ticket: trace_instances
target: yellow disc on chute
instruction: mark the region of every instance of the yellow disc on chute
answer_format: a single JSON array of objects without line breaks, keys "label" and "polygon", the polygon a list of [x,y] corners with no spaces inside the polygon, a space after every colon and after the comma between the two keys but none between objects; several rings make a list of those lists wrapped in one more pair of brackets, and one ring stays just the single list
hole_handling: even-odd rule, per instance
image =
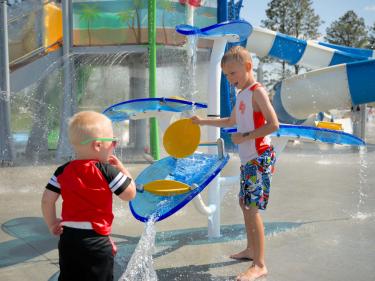
[{"label": "yellow disc on chute", "polygon": [[173,99],[182,100],[186,101],[186,99],[182,97],[178,96],[172,96],[168,98]]},{"label": "yellow disc on chute", "polygon": [[176,158],[183,158],[188,156],[194,153],[198,146],[200,141],[200,129],[199,125],[192,123],[191,119],[181,119],[171,124],[168,128],[167,128],[163,137],[163,144],[165,149],[168,154]]},{"label": "yellow disc on chute", "polygon": [[322,128],[334,130],[338,130],[342,131],[343,129],[343,127],[341,123],[327,122],[323,121],[319,121],[316,126],[319,128]]},{"label": "yellow disc on chute", "polygon": [[191,190],[189,186],[188,185],[181,182],[176,181],[172,180],[156,180],[146,184],[143,186],[144,190],[157,195],[165,196],[169,196],[181,194],[185,193]]}]

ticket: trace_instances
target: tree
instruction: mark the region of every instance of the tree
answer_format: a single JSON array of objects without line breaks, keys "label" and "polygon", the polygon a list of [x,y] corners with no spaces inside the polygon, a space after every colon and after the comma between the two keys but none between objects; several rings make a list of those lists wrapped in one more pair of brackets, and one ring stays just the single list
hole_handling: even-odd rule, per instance
[{"label": "tree", "polygon": [[[136,43],[139,44],[142,42],[141,23],[141,10],[145,8],[146,6],[144,0],[133,0],[132,2],[133,8],[118,12],[117,15],[121,21],[127,23],[128,27],[132,30],[135,38]],[[137,24],[137,29],[135,28],[135,24]]]},{"label": "tree", "polygon": [[[305,40],[308,39],[316,39],[319,35],[318,28],[323,21],[321,21],[319,15],[316,15],[314,10],[312,7],[312,0],[271,0],[268,4],[268,8],[266,12],[267,19],[262,21],[264,27],[292,36],[296,38]],[[286,71],[285,60],[282,63],[282,75],[285,79]],[[299,65],[294,65],[295,74],[299,74]]]},{"label": "tree", "polygon": [[367,36],[367,32],[364,20],[362,17],[358,17],[354,11],[350,10],[337,20],[333,22],[326,30],[326,34],[325,39],[330,43],[338,45],[344,45],[344,46],[361,48],[365,47],[368,43]]},{"label": "tree", "polygon": [[91,46],[91,28],[90,24],[97,19],[100,18],[100,11],[95,5],[89,4],[85,4],[82,10],[82,14],[81,14],[79,19],[82,21],[86,21],[87,23],[87,29],[89,42],[89,46]]},{"label": "tree", "polygon": [[141,24],[141,10],[145,8],[147,6],[146,2],[143,1],[145,0],[133,0],[134,10],[135,8],[135,14],[137,25],[138,34],[138,38],[136,38],[136,41],[139,45],[142,41]]},{"label": "tree", "polygon": [[[134,35],[136,42],[138,41],[138,37],[137,32],[134,27],[135,10],[125,10],[117,13],[117,17],[118,16],[120,21],[126,23],[129,29],[131,29]],[[126,40],[125,41],[126,43]]]},{"label": "tree", "polygon": [[162,15],[162,25],[164,37],[164,44],[168,45],[168,40],[167,33],[165,25],[165,14],[175,12],[175,8],[173,6],[171,1],[167,0],[159,0],[158,3],[161,9],[163,10]]},{"label": "tree", "polygon": [[369,48],[375,50],[375,22],[374,22],[372,27],[370,27],[368,37],[368,44],[367,48]]}]

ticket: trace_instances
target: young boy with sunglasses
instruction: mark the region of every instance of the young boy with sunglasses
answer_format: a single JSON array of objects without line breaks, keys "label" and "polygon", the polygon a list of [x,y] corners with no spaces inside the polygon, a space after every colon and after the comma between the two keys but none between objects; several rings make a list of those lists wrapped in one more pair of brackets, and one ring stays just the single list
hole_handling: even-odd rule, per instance
[{"label": "young boy with sunglasses", "polygon": [[[43,194],[41,207],[44,219],[51,233],[60,236],[58,245],[60,270],[59,281],[67,280],[72,281],[76,280],[105,281],[113,280],[113,266],[116,249],[110,237],[113,218],[112,207],[112,194],[117,195],[120,199],[128,201],[134,198],[136,194],[136,187],[131,175],[118,158],[112,154],[116,144],[116,139],[113,135],[111,120],[104,115],[93,111],[83,111],[74,115],[69,122],[69,139],[76,155],[76,159],[68,162],[58,168],[49,181]],[[56,215],[56,202],[61,195],[63,201],[62,203],[61,220]]]}]

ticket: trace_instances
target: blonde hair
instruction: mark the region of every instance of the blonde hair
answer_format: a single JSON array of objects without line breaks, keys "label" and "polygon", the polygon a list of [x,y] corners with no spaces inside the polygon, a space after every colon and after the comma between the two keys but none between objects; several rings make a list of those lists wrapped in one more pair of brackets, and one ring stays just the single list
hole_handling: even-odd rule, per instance
[{"label": "blonde hair", "polygon": [[109,126],[112,126],[111,120],[103,114],[93,111],[81,111],[72,116],[69,122],[69,126],[68,130],[69,138],[71,144],[76,145],[88,138],[97,137],[107,137],[102,135],[102,131]]},{"label": "blonde hair", "polygon": [[234,46],[225,53],[221,60],[221,67],[222,67],[227,63],[231,61],[235,61],[239,63],[244,64],[247,62],[248,62],[252,63],[252,59],[250,54],[248,50],[245,48],[241,46]]}]

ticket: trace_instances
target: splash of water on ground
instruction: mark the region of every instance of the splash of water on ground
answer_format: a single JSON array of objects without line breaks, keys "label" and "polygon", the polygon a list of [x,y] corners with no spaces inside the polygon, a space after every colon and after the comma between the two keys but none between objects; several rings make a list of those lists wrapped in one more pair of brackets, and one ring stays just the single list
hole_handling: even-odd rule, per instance
[{"label": "splash of water on ground", "polygon": [[119,281],[157,281],[157,276],[153,266],[153,259],[152,255],[154,251],[155,245],[155,238],[156,232],[154,227],[156,218],[152,218],[145,224],[145,229],[132,256],[131,257],[126,269],[126,270],[120,278]]},{"label": "splash of water on ground", "polygon": [[371,215],[364,212],[362,210],[365,204],[365,201],[367,197],[366,189],[367,185],[367,169],[368,165],[367,156],[367,151],[366,147],[361,147],[359,153],[360,160],[359,161],[360,168],[359,173],[359,180],[358,193],[359,197],[357,205],[357,212],[351,216],[354,219],[358,219],[363,220],[371,216]]},{"label": "splash of water on ground", "polygon": [[358,211],[358,212],[352,215],[351,217],[354,219],[361,220],[359,221],[365,220],[367,219],[375,216],[375,213],[366,213]]}]

